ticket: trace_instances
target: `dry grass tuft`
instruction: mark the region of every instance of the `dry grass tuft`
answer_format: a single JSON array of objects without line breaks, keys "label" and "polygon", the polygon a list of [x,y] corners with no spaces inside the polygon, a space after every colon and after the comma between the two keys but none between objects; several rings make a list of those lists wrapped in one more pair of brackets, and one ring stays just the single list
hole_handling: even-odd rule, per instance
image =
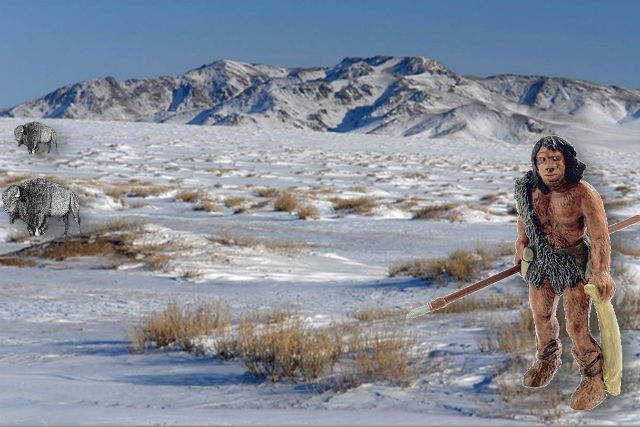
[{"label": "dry grass tuft", "polygon": [[[365,381],[385,381],[406,387],[413,373],[410,368],[412,361],[411,356],[414,337],[387,320],[383,325],[375,324],[362,329],[359,324],[333,323],[327,328],[317,328],[301,319],[299,315],[287,310],[254,311],[238,319],[237,325],[231,325],[229,318],[230,309],[219,302],[216,306],[200,302],[194,306],[185,306],[176,300],[170,300],[164,310],[144,316],[139,326],[129,330],[130,352],[144,353],[148,347],[165,348],[177,347],[197,355],[205,351],[200,343],[206,342],[208,347],[218,358],[241,358],[251,375],[273,381],[311,382],[321,378],[343,389],[358,385]],[[339,374],[335,372],[337,366],[346,367]]]},{"label": "dry grass tuft", "polygon": [[619,254],[635,257],[640,257],[640,249],[631,247],[625,246],[619,243],[612,243],[611,249],[613,253],[614,252],[621,253]]},{"label": "dry grass tuft", "polygon": [[605,201],[604,203],[604,207],[606,212],[613,211],[622,208],[626,207],[630,204],[628,200],[613,200],[611,201]]},{"label": "dry grass tuft", "polygon": [[616,301],[615,310],[620,329],[628,329],[635,330],[640,329],[640,292],[635,288],[636,278],[629,270],[628,266],[621,264],[615,264],[612,269],[613,277],[617,287],[623,292],[624,296],[621,300],[616,300],[615,295],[613,300]]},{"label": "dry grass tuft", "polygon": [[370,321],[398,317],[404,318],[406,313],[404,310],[387,308],[371,307],[367,308],[360,309],[351,313],[350,312],[350,316],[360,321]]},{"label": "dry grass tuft", "polygon": [[258,244],[258,240],[251,236],[246,236],[235,234],[230,230],[224,230],[220,233],[212,235],[207,238],[212,242],[227,246],[232,246],[253,247]]},{"label": "dry grass tuft", "polygon": [[504,352],[508,354],[512,360],[521,360],[532,352],[532,347],[535,354],[535,340],[533,318],[529,307],[523,307],[519,310],[515,323],[506,321],[501,318],[495,318],[491,325],[487,326],[487,335],[480,344],[481,350],[491,352]]},{"label": "dry grass tuft", "polygon": [[29,259],[9,257],[2,257],[0,260],[0,264],[7,266],[26,267],[34,267],[38,264],[34,261]]},{"label": "dry grass tuft", "polygon": [[173,199],[178,201],[180,200],[191,203],[195,203],[197,201],[201,198],[201,194],[199,191],[191,190],[184,190],[173,196]]},{"label": "dry grass tuft", "polygon": [[274,208],[276,211],[291,212],[295,212],[298,208],[298,201],[294,195],[290,192],[286,192],[278,198],[274,203]]},{"label": "dry grass tuft", "polygon": [[220,212],[220,208],[214,201],[207,199],[203,199],[205,200],[200,200],[193,208],[194,210],[199,211],[204,211],[214,213]]},{"label": "dry grass tuft", "polygon": [[307,244],[286,240],[268,241],[259,239],[252,236],[242,235],[234,233],[230,230],[225,230],[220,233],[211,235],[208,239],[212,242],[227,246],[232,246],[249,247],[253,248],[258,247],[262,247],[271,250],[280,250],[289,251],[300,250],[306,248]]},{"label": "dry grass tuft", "polygon": [[318,210],[315,206],[311,205],[304,205],[297,210],[297,214],[299,218],[304,220],[309,219],[316,219],[320,218],[320,215]]},{"label": "dry grass tuft", "polygon": [[19,231],[15,232],[12,232],[8,234],[6,241],[10,243],[21,243],[29,240],[30,237],[28,232],[26,231]]},{"label": "dry grass tuft", "polygon": [[363,193],[368,193],[369,191],[369,189],[363,186],[353,186],[348,189],[351,191]]},{"label": "dry grass tuft", "polygon": [[454,203],[450,202],[436,205],[431,205],[424,207],[419,210],[414,214],[413,219],[436,219],[449,218],[450,215],[453,208],[454,208],[458,205]]},{"label": "dry grass tuft", "polygon": [[238,346],[241,357],[251,375],[260,378],[268,378],[273,381],[283,380],[300,381],[312,381],[330,369],[338,358],[340,346],[326,330],[315,330],[297,318],[284,321],[256,325],[251,319],[241,318],[239,322],[238,335]]},{"label": "dry grass tuft", "polygon": [[462,250],[457,250],[448,257],[444,258],[426,259],[418,259],[393,265],[389,269],[389,276],[392,277],[403,275],[421,278],[425,280],[442,280],[444,276],[449,276],[459,280],[468,280],[480,271],[478,263],[480,256],[471,252]]},{"label": "dry grass tuft", "polygon": [[140,185],[134,186],[128,189],[126,195],[130,197],[140,197],[144,198],[151,197],[157,197],[175,189],[175,187],[165,185],[146,183],[144,185]]},{"label": "dry grass tuft", "polygon": [[410,366],[410,353],[416,338],[412,335],[404,335],[398,331],[396,326],[386,321],[382,328],[365,330],[356,327],[349,338],[349,350],[353,355],[355,362],[354,369],[359,382],[372,381],[385,381],[402,386],[407,386],[411,377]]},{"label": "dry grass tuft", "polygon": [[224,203],[227,208],[236,208],[248,202],[248,199],[244,197],[229,197],[225,199]]},{"label": "dry grass tuft", "polygon": [[268,187],[270,188],[263,188],[255,190],[254,191],[255,194],[260,197],[267,198],[271,198],[279,196],[281,193],[280,189]]},{"label": "dry grass tuft", "polygon": [[123,202],[123,205],[128,209],[137,209],[149,206],[149,203],[141,201],[138,201],[134,202]]},{"label": "dry grass tuft", "polygon": [[489,203],[494,201],[498,199],[498,197],[496,194],[490,193],[485,195],[480,198],[480,201],[483,202]]},{"label": "dry grass tuft", "polygon": [[454,301],[443,308],[434,312],[435,313],[447,314],[452,313],[463,313],[474,312],[480,310],[491,312],[501,309],[512,309],[523,305],[523,298],[510,294],[505,295],[492,295],[488,297],[467,297]]},{"label": "dry grass tuft", "polygon": [[458,250],[454,252],[447,257],[428,259],[418,259],[397,263],[388,268],[388,273],[390,277],[401,276],[409,276],[419,278],[426,280],[442,280],[447,276],[451,277],[457,280],[468,280],[474,277],[483,269],[489,268],[498,257],[509,255],[515,252],[512,243],[506,243],[490,249],[479,248],[474,252],[463,250]]},{"label": "dry grass tuft", "polygon": [[154,251],[150,253],[146,253],[144,252],[140,252],[142,256],[142,261],[150,268],[155,271],[168,272],[170,271],[170,264],[172,260],[172,257],[166,254],[162,253],[158,253]]},{"label": "dry grass tuft", "polygon": [[371,197],[364,197],[347,199],[338,197],[334,197],[329,200],[333,203],[333,207],[336,212],[343,213],[347,211],[353,211],[359,214],[368,214],[378,205],[375,199]]},{"label": "dry grass tuft", "polygon": [[222,300],[218,301],[215,305],[201,300],[196,302],[193,306],[182,303],[172,298],[162,311],[153,312],[144,317],[140,326],[133,328],[129,335],[132,341],[130,349],[137,353],[144,353],[146,346],[161,348],[176,344],[182,349],[189,352],[193,350],[193,339],[197,337],[210,334],[217,329],[229,326],[230,318],[228,309],[222,305]]},{"label": "dry grass tuft", "polygon": [[136,233],[141,231],[145,224],[144,222],[136,220],[121,219],[117,219],[91,225],[93,226],[83,228],[82,237],[90,237],[104,235],[123,233]]},{"label": "dry grass tuft", "polygon": [[0,186],[7,187],[11,185],[18,184],[23,181],[30,179],[35,177],[33,175],[25,174],[14,174],[5,170],[0,170]]}]

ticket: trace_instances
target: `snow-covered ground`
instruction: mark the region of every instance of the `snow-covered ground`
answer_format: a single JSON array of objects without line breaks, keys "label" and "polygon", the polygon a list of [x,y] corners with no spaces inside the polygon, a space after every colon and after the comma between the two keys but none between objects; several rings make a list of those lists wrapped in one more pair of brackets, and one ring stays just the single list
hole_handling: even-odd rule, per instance
[{"label": "snow-covered ground", "polygon": [[[383,383],[368,383],[346,391],[320,391],[311,385],[253,380],[240,361],[225,361],[173,351],[153,351],[141,356],[127,353],[127,331],[146,313],[164,307],[170,298],[224,300],[236,314],[255,309],[292,309],[321,326],[361,309],[374,307],[407,310],[464,285],[456,282],[428,283],[416,279],[387,277],[388,266],[404,260],[445,256],[455,250],[494,246],[516,239],[512,180],[528,169],[531,143],[509,144],[456,138],[394,137],[140,123],[60,120],[49,121],[59,135],[59,150],[31,156],[13,141],[13,129],[24,119],[0,119],[0,172],[5,183],[14,175],[54,176],[81,194],[82,229],[117,219],[138,220],[146,225],[138,244],[166,245],[170,258],[162,271],[152,271],[141,264],[126,264],[116,269],[104,268],[104,260],[83,257],[64,261],[44,260],[34,267],[0,267],[0,423],[5,424],[377,424],[504,424],[540,422],[521,402],[505,407],[496,392],[495,367],[506,355],[482,352],[478,344],[487,333],[481,322],[464,314],[436,315],[405,323],[416,333],[416,352],[441,362],[437,369],[424,371],[406,389]],[[637,213],[640,206],[639,186],[640,140],[634,126],[588,129],[571,126],[566,133],[589,166],[587,177],[608,202],[620,201],[608,213],[613,221]],[[573,423],[640,423],[640,391],[631,386],[626,393],[606,401],[590,413],[576,413],[567,408],[560,420]],[[292,213],[275,211],[272,202],[257,193],[266,188],[289,189],[302,203],[317,207],[319,219],[302,220]],[[333,198],[373,197],[377,206],[368,214],[334,212]],[[0,253],[12,252],[29,244],[7,242],[11,234],[27,229],[21,221],[10,225],[7,216],[0,224]],[[526,288],[518,276],[484,290],[482,295],[517,295],[526,301]],[[453,202],[453,216],[431,220],[411,220],[413,210]],[[640,352],[640,334],[624,330],[625,367],[639,369],[634,360]],[[190,189],[220,208],[218,212],[193,209],[194,204],[175,197]],[[149,197],[133,197],[108,191],[137,185],[144,187],[165,186]],[[213,237],[231,236],[255,239],[264,244],[243,246],[218,244]],[[615,238],[627,246],[640,247],[638,227],[620,232]],[[512,256],[498,259],[485,276],[509,267]],[[54,219],[45,238],[29,242],[45,241],[63,232]],[[640,259],[625,256],[632,273],[640,273]],[[267,247],[282,241],[297,243],[293,248]],[[225,207],[225,201],[241,197],[239,206]],[[572,389],[578,383],[578,374],[565,380]]]}]

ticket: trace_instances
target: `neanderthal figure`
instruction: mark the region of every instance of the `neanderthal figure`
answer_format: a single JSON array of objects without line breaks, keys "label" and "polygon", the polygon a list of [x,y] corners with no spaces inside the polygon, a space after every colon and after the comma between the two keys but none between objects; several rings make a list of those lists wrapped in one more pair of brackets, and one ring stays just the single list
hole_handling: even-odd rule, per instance
[{"label": "neanderthal figure", "polygon": [[592,186],[581,180],[585,165],[577,159],[575,149],[559,136],[548,136],[538,141],[531,152],[532,170],[516,181],[515,190],[518,212],[515,264],[523,263],[523,275],[529,286],[529,299],[536,331],[537,359],[524,376],[523,384],[528,387],[544,387],[550,382],[561,362],[561,343],[559,339],[559,326],[555,314],[560,295],[563,299],[566,318],[567,331],[573,343],[572,353],[579,367],[582,376],[580,384],[572,396],[570,407],[579,410],[589,410],[607,398],[602,371],[602,350],[590,334],[588,320],[591,301],[584,291],[584,284],[593,283],[598,286],[602,303],[610,300],[616,288],[609,271],[610,261],[610,244],[606,216],[601,198]]}]

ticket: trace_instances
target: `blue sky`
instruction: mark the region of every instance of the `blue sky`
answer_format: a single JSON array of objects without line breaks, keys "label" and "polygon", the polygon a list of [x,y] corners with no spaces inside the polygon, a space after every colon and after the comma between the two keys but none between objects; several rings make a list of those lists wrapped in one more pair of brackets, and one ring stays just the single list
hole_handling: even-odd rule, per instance
[{"label": "blue sky", "polygon": [[420,55],[438,60],[453,71],[467,75],[485,76],[504,73],[531,74],[575,78],[640,89],[640,1],[491,1],[325,0],[199,1],[134,0],[86,1],[0,1],[0,108],[6,108],[38,97],[66,84],[97,77],[111,75],[118,79],[175,75],[219,59],[266,63],[283,66],[325,66],[335,64],[347,56],[371,56],[379,54],[398,56]]}]

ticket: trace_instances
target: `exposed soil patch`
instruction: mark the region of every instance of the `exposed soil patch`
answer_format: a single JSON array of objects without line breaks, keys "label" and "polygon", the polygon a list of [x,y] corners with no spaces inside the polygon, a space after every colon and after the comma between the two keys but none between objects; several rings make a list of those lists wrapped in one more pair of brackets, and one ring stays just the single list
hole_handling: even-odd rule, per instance
[{"label": "exposed soil patch", "polygon": [[134,253],[128,250],[127,245],[123,239],[113,236],[109,237],[105,236],[87,237],[69,239],[56,239],[51,241],[35,244],[20,250],[0,255],[0,263],[13,266],[34,266],[38,264],[29,258],[51,259],[58,261],[63,261],[68,258],[77,257],[121,257],[132,259],[136,256]]}]

